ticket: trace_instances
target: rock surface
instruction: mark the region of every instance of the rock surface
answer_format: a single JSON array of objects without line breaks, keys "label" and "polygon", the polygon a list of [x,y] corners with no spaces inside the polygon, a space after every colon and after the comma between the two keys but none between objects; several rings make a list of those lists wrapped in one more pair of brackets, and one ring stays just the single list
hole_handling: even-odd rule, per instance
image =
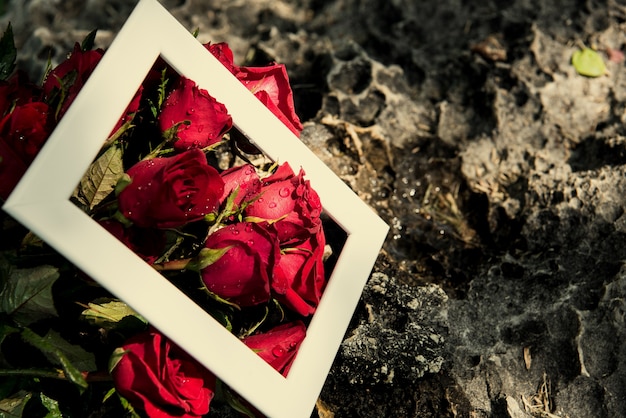
[{"label": "rock surface", "polygon": [[[199,30],[201,41],[228,41],[240,62],[259,63],[275,60],[287,64],[294,87],[298,110],[306,126],[301,139],[393,227],[320,397],[315,414],[321,417],[620,417],[626,410],[626,200],[626,116],[626,69],[615,53],[626,46],[626,7],[617,2],[600,0],[545,2],[530,0],[467,2],[456,0],[417,2],[410,0],[232,0],[163,0],[163,4],[187,27]],[[40,77],[49,55],[53,63],[62,59],[75,41],[98,27],[97,46],[107,47],[133,7],[135,0],[80,1],[28,0],[11,2],[0,23],[12,21],[20,53],[20,65]],[[583,44],[598,49],[607,63],[608,75],[596,78],[580,77],[570,63],[573,52]]]}]

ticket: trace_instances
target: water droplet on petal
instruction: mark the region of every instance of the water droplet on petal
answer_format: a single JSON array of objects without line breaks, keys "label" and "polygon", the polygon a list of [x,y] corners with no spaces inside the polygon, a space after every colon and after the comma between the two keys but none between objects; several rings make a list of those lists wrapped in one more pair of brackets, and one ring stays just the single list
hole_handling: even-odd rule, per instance
[{"label": "water droplet on petal", "polygon": [[272,209],[276,208],[277,204],[274,202],[270,202],[268,205],[269,208]]},{"label": "water droplet on petal", "polygon": [[290,194],[290,190],[286,187],[280,189],[279,194],[281,197],[288,197]]},{"label": "water droplet on petal", "polygon": [[285,350],[279,346],[275,346],[271,351],[273,355],[277,357],[281,357],[285,352]]}]

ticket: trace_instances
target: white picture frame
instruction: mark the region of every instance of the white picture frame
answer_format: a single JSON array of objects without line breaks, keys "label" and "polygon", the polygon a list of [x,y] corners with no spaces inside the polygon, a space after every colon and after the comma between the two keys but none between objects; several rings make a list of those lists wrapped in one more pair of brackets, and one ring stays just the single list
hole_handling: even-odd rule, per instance
[{"label": "white picture frame", "polygon": [[[278,418],[305,418],[310,416],[389,228],[352,190],[325,165],[156,0],[141,0],[28,170],[5,203],[3,209],[116,296],[125,302],[267,416]],[[70,201],[70,196],[129,103],[151,67],[160,55],[177,71],[194,81],[227,107],[235,126],[250,139],[272,160],[289,163],[294,168],[303,167],[312,186],[319,194],[324,210],[347,234],[346,241],[287,378],[282,376],[166,279],[95,222]]]}]

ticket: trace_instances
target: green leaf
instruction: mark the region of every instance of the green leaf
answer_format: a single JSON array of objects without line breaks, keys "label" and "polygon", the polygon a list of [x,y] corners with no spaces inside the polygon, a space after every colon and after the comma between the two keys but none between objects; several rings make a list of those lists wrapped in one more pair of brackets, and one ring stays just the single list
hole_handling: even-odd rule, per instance
[{"label": "green leaf", "polygon": [[123,176],[124,172],[122,157],[123,152],[121,148],[117,146],[111,146],[91,165],[86,174],[82,178],[78,188],[74,193],[74,197],[81,203],[91,210],[106,198],[114,191],[118,181]]},{"label": "green leaf", "polygon": [[247,330],[243,331],[239,337],[242,338],[252,335],[258,328],[260,326],[264,323],[267,318],[269,314],[269,310],[268,306],[265,306],[264,314],[261,319],[260,319],[255,323],[250,326]]},{"label": "green leaf", "polygon": [[19,329],[9,325],[5,324],[0,324],[0,344],[3,344],[2,343],[6,337],[7,336],[14,333],[19,332]]},{"label": "green leaf", "polygon": [[113,352],[109,358],[108,369],[109,373],[112,373],[115,368],[124,355],[125,356],[128,351],[122,347],[117,347]]},{"label": "green leaf", "polygon": [[22,338],[45,354],[51,362],[62,367],[67,378],[78,387],[81,392],[87,389],[88,385],[81,371],[94,371],[97,369],[94,355],[86,351],[82,347],[71,344],[65,340],[57,333],[51,329],[43,338],[28,328],[24,328],[21,333]]},{"label": "green leaf", "polygon": [[192,260],[187,264],[185,268],[192,271],[200,271],[203,269],[219,260],[232,246],[226,246],[228,247],[214,249],[210,248],[203,248],[199,253],[197,257]]},{"label": "green leaf", "polygon": [[17,56],[17,51],[14,42],[12,27],[10,22],[0,41],[0,80],[8,80],[14,69]]},{"label": "green leaf", "polygon": [[117,323],[129,316],[135,317],[146,323],[148,322],[125,303],[117,300],[107,301],[109,302],[95,303],[88,303],[88,308],[81,313],[87,321],[96,325],[105,326],[111,323]]},{"label": "green leaf", "polygon": [[228,387],[222,383],[221,393],[224,398],[229,406],[233,409],[238,412],[242,415],[249,418],[255,418],[256,416],[241,400],[241,398]]},{"label": "green leaf", "polygon": [[53,301],[52,290],[52,286],[59,277],[58,269],[52,266],[44,265],[28,269],[18,269],[11,272],[8,279],[4,284],[0,293],[0,312],[6,313],[11,316],[16,322],[27,325],[41,319],[58,315]]},{"label": "green leaf", "polygon": [[607,70],[604,61],[598,52],[590,48],[585,47],[585,48],[575,51],[572,57],[572,64],[578,73],[581,75],[589,77],[598,77],[606,74]]},{"label": "green leaf", "polygon": [[0,418],[13,418],[22,417],[23,411],[26,404],[31,398],[32,394],[28,392],[21,390],[15,394],[11,397],[0,400]]},{"label": "green leaf", "polygon": [[93,49],[96,35],[97,31],[97,29],[95,29],[87,35],[84,39],[81,44],[81,47],[82,51],[89,51]]},{"label": "green leaf", "polygon": [[132,179],[128,174],[124,173],[118,180],[114,189],[116,197],[117,196],[130,184],[132,183]]},{"label": "green leaf", "polygon": [[48,411],[44,418],[63,418],[63,414],[60,410],[58,401],[51,398],[40,392],[40,399],[42,404]]}]

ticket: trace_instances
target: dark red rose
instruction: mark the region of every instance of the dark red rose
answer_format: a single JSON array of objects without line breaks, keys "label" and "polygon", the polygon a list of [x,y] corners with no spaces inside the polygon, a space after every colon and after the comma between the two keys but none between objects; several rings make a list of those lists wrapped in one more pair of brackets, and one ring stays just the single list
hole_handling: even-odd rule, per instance
[{"label": "dark red rose", "polygon": [[[160,128],[164,132],[179,124],[176,133],[177,139],[174,143],[174,148],[179,151],[194,148],[203,148],[220,141],[222,137],[232,126],[232,119],[224,105],[216,101],[206,90],[198,88],[195,82],[184,77],[180,77],[174,88],[165,101],[159,117]],[[186,120],[190,124],[182,124]]]},{"label": "dark red rose", "polygon": [[119,394],[130,402],[134,408],[143,410],[150,418],[190,418],[201,417],[209,412],[209,406],[215,391],[215,376],[185,352],[155,331],[148,331],[132,337],[117,351],[123,353],[120,359],[113,367],[111,372],[115,387]]},{"label": "dark red rose", "polygon": [[201,270],[202,279],[207,289],[220,297],[240,306],[252,306],[269,301],[270,292],[270,277],[280,254],[278,242],[274,233],[263,225],[254,223],[241,222],[224,227],[211,234],[206,240],[205,248],[212,249],[229,248],[218,260]]},{"label": "dark red rose", "polygon": [[214,55],[231,73],[235,73],[237,71],[238,67],[234,64],[233,53],[227,43],[221,42],[223,43],[216,43],[214,44],[208,43],[204,45],[206,49]]},{"label": "dark red rose", "polygon": [[326,283],[323,260],[325,241],[324,231],[320,228],[320,231],[296,247],[283,249],[280,259],[275,268],[271,283],[272,294],[276,299],[288,308],[303,316],[307,316],[314,313],[322,295]]},{"label": "dark red rose", "polygon": [[253,350],[275,369],[286,377],[288,373],[299,348],[306,335],[306,326],[300,321],[293,322],[280,325],[264,333],[252,335],[247,337],[242,340],[244,344]]},{"label": "dark red rose", "polygon": [[293,99],[293,95],[285,66],[281,64],[276,64],[264,67],[239,67],[235,74],[238,79],[262,102],[298,137],[303,127],[295,111],[295,107]]},{"label": "dark red rose", "polygon": [[311,187],[309,181],[304,179],[304,172],[302,169],[296,177],[288,163],[283,163],[274,174],[263,180],[259,198],[246,208],[245,215],[273,223],[277,231],[281,244],[289,245],[294,242],[301,241],[318,232],[321,227],[320,215],[322,210],[321,202],[318,195]]},{"label": "dark red rose", "polygon": [[6,200],[28,168],[28,164],[24,162],[20,156],[15,153],[15,150],[10,147],[7,143],[0,139],[0,199]]},{"label": "dark red rose", "polygon": [[120,212],[138,227],[175,228],[190,222],[202,219],[207,214],[217,210],[223,191],[224,184],[216,169],[209,165],[203,152],[197,149],[193,149],[172,157],[156,158],[139,162],[129,169],[127,173],[133,181],[122,190],[118,197]]},{"label": "dark red rose", "polygon": [[144,88],[141,85],[135,94],[135,95],[127,107],[125,111],[118,121],[116,125],[113,129],[110,134],[111,135],[115,134],[122,126],[126,122],[133,119],[135,114],[139,109]]},{"label": "dark red rose", "polygon": [[254,166],[248,164],[234,167],[222,172],[221,176],[224,181],[224,192],[220,200],[223,202],[236,188],[237,190],[237,194],[234,200],[235,206],[239,206],[243,200],[247,200],[258,193],[261,187],[261,182]]},{"label": "dark red rose", "polygon": [[98,222],[101,226],[123,243],[132,251],[139,256],[149,264],[153,264],[162,254],[165,246],[165,237],[162,230],[141,228],[134,226],[126,227],[119,222],[112,220],[105,220]]},{"label": "dark red rose", "polygon": [[11,110],[14,105],[19,106],[35,101],[40,101],[41,97],[41,88],[30,82],[27,75],[22,71],[18,71],[5,81],[0,81],[0,118],[6,115]]},{"label": "dark red rose", "polygon": [[41,148],[48,137],[52,129],[48,116],[48,107],[45,103],[37,102],[30,102],[15,107],[12,112],[0,118],[0,198],[7,200],[9,195]]},{"label": "dark red rose", "polygon": [[4,141],[20,155],[25,162],[31,162],[34,158],[51,132],[52,128],[48,118],[48,107],[45,103],[39,102],[31,102],[14,108],[12,112],[0,120],[0,141]]},{"label": "dark red rose", "polygon": [[[48,73],[43,85],[44,94],[50,99],[59,100],[64,99],[59,105],[59,111],[57,117],[60,119],[67,110],[97,65],[104,53],[102,49],[83,51],[79,43],[76,43],[73,50],[68,58]],[[66,94],[62,97],[59,93],[64,90]]]}]

